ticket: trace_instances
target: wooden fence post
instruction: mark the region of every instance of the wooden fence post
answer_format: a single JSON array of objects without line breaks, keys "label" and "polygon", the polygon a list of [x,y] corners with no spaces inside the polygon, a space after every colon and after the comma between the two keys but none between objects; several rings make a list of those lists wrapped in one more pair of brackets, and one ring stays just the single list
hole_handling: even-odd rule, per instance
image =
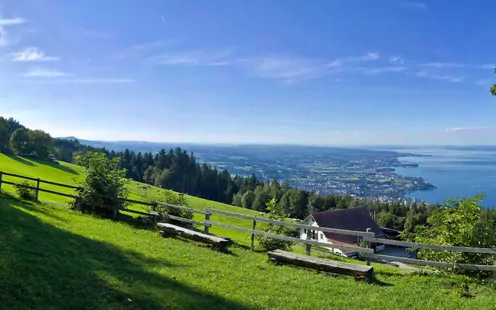
[{"label": "wooden fence post", "polygon": [[[255,238],[255,234],[252,233],[251,238],[251,250],[254,251],[254,244]],[[256,230],[256,220],[253,220],[252,230]]]},{"label": "wooden fence post", "polygon": [[1,170],[0,173],[0,192],[1,194],[2,182],[2,174],[3,174]]},{"label": "wooden fence post", "polygon": [[[311,256],[311,246],[310,244],[306,244],[306,254],[307,256]],[[307,240],[310,240],[310,235],[312,232],[312,231],[307,229]]]},{"label": "wooden fence post", "polygon": [[[370,241],[366,241],[365,244],[366,248],[371,248],[371,243]],[[371,262],[370,257],[367,257],[366,262],[367,266],[370,266]],[[367,232],[371,232],[371,228],[367,228],[366,231]]]},{"label": "wooden fence post", "polygon": [[[205,210],[206,212],[205,217],[205,221],[210,221],[211,211],[210,213],[210,209],[208,206]],[[204,230],[207,233],[209,233],[209,224],[205,223]]]},{"label": "wooden fence post", "polygon": [[40,180],[38,177],[37,182],[35,196],[35,201],[39,201],[39,192],[40,184]]},{"label": "wooden fence post", "polygon": [[[494,261],[493,264],[496,268],[496,255],[494,255],[493,258]],[[493,272],[493,279],[495,279],[496,281],[496,270],[494,271]]]}]

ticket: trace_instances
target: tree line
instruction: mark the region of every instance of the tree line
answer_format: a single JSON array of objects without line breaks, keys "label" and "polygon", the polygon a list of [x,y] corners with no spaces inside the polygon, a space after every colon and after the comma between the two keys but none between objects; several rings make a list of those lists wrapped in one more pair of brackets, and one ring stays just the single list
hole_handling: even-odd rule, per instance
[{"label": "tree line", "polygon": [[53,138],[47,133],[40,130],[30,130],[11,118],[7,119],[0,117],[0,152],[47,159],[51,158],[67,162],[74,163],[76,158],[83,156],[89,151],[103,153],[110,159],[115,159],[120,169],[125,169],[127,178],[167,189],[262,212],[267,212],[267,203],[274,199],[278,208],[289,217],[303,219],[313,212],[320,212],[329,210],[351,208],[364,205],[368,207],[378,224],[382,226],[413,232],[416,226],[425,224],[428,216],[437,206],[428,206],[424,203],[406,205],[399,202],[383,203],[373,200],[366,200],[350,196],[333,194],[322,196],[309,191],[292,188],[288,181],[281,182],[275,178],[271,180],[260,180],[254,175],[246,177],[231,174],[226,170],[220,170],[205,163],[198,162],[194,154],[178,148],[167,151],[162,149],[157,154],[136,152],[127,149],[122,152],[109,151],[103,148],[95,148],[81,144],[77,139],[65,139]]},{"label": "tree line", "polygon": [[136,152],[127,149],[122,152],[118,152],[103,150],[109,158],[119,158],[119,167],[126,170],[126,177],[137,181],[172,190],[261,212],[267,212],[267,203],[273,199],[277,204],[277,208],[290,218],[303,219],[313,212],[321,212],[330,210],[351,208],[366,205],[379,225],[408,232],[413,232],[417,226],[426,224],[427,218],[440,205],[428,205],[423,202],[419,203],[407,204],[397,201],[391,203],[368,199],[363,199],[346,195],[319,195],[310,191],[302,190],[291,187],[288,180],[281,182],[275,178],[271,180],[260,180],[254,175],[244,177],[237,175],[232,175],[226,170],[220,170],[205,163],[199,163],[194,154],[179,148],[167,151],[163,149],[156,154]]}]

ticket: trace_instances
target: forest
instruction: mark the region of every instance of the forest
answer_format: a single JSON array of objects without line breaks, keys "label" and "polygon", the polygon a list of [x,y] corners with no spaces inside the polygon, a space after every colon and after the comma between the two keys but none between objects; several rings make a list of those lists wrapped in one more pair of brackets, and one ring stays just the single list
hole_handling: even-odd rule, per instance
[{"label": "forest", "polygon": [[275,178],[271,180],[260,180],[254,175],[246,177],[231,174],[227,171],[197,161],[194,154],[178,147],[167,151],[163,149],[155,154],[129,151],[117,152],[82,145],[76,138],[72,140],[56,138],[41,130],[30,130],[12,118],[6,119],[0,116],[0,151],[9,154],[32,157],[42,160],[58,160],[73,163],[78,156],[84,156],[88,151],[105,153],[109,158],[119,158],[119,167],[126,170],[126,176],[131,179],[171,190],[262,212],[266,212],[266,204],[273,198],[289,218],[303,219],[313,212],[367,206],[379,225],[412,233],[416,226],[425,224],[428,215],[440,206],[422,203],[409,205],[398,203],[382,203],[372,200],[365,200],[349,196],[342,196],[333,194],[324,196],[291,187],[287,181],[281,182]]}]

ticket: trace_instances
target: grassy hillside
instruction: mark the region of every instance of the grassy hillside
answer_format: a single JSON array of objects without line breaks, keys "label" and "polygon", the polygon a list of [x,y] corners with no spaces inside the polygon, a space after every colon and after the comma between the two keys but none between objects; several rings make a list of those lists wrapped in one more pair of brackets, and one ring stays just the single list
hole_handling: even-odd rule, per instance
[{"label": "grassy hillside", "polygon": [[[76,165],[63,162],[56,163],[50,162],[41,162],[15,156],[8,156],[0,153],[0,171],[12,173],[72,185],[77,185],[82,179],[83,168]],[[260,216],[258,212],[204,199],[192,196],[187,196],[187,200],[192,208],[203,210],[208,206],[210,208],[256,216]],[[130,199],[146,201],[147,191],[149,196],[160,193],[163,189],[156,187],[146,185],[135,181],[129,181],[128,186]],[[245,245],[249,244],[250,236],[246,234],[219,227],[212,227],[211,232],[217,234],[230,237],[237,242]],[[251,228],[252,223],[248,220],[238,219],[216,214],[211,217],[212,220],[247,228]],[[40,192],[39,200],[67,204],[71,199],[48,193]],[[70,189],[46,184],[42,184],[42,188],[71,194],[74,192]],[[14,182],[20,182],[19,178],[4,176],[3,180]],[[5,191],[13,192],[13,186],[4,184],[2,187]],[[130,205],[131,209],[143,210],[143,206],[139,205]],[[195,219],[203,220],[204,216],[199,214],[195,214]]]},{"label": "grassy hillside", "polygon": [[[312,271],[286,266],[277,266],[267,261],[266,254],[252,252],[239,247],[232,247],[231,254],[220,253],[184,240],[160,237],[156,232],[120,222],[80,214],[61,207],[22,202],[16,199],[2,196],[0,200],[0,284],[0,303],[4,309],[26,309],[30,308],[49,309],[209,309],[357,309],[488,309],[496,305],[496,295],[491,288],[460,277],[400,274],[393,269],[376,266],[378,283],[368,284],[347,277],[331,277]],[[475,299],[461,298],[460,291],[465,284],[469,285]]]}]

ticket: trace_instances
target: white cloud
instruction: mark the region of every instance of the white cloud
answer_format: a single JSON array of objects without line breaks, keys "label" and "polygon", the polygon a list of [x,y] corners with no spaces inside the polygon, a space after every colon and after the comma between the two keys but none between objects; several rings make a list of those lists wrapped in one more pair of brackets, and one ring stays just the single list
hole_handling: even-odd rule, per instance
[{"label": "white cloud", "polygon": [[465,67],[466,65],[458,63],[454,63],[436,62],[432,62],[430,63],[420,64],[417,66],[424,66],[434,68],[458,68]]},{"label": "white cloud", "polygon": [[0,26],[6,26],[17,25],[22,24],[26,22],[24,19],[20,18],[14,18],[6,19],[0,18]]},{"label": "white cloud", "polygon": [[36,68],[34,68],[22,75],[25,77],[30,77],[49,78],[53,78],[60,77],[69,76],[70,74],[60,71],[52,69]]},{"label": "white cloud", "polygon": [[104,31],[91,29],[82,29],[82,33],[83,35],[97,39],[107,39],[112,37],[113,35],[112,33]]},{"label": "white cloud", "polygon": [[8,45],[9,43],[8,33],[4,28],[0,26],[0,47],[2,47]]},{"label": "white cloud", "polygon": [[134,79],[122,78],[64,78],[62,79],[36,80],[28,80],[23,82],[33,83],[48,84],[123,84],[134,83],[135,81]]},{"label": "white cloud", "polygon": [[293,84],[299,81],[319,78],[328,75],[332,75],[347,71],[352,71],[358,69],[353,67],[359,63],[373,61],[380,58],[379,53],[369,53],[359,56],[353,56],[338,58],[330,62],[321,60],[294,56],[283,56],[279,55],[264,57],[257,57],[242,59],[232,63],[236,65],[240,65],[248,71],[254,73],[258,76],[265,78],[279,79],[289,84]]},{"label": "white cloud", "polygon": [[35,62],[52,61],[56,61],[60,59],[57,57],[46,56],[46,55],[35,47],[28,47],[23,50],[16,53],[12,54],[12,61],[19,62]]},{"label": "white cloud", "polygon": [[404,63],[404,58],[401,56],[395,55],[397,56],[391,56],[389,59],[389,63],[390,63],[394,65],[403,65]]},{"label": "white cloud", "polygon": [[250,58],[240,60],[236,63],[249,72],[251,72],[260,77],[283,80],[287,83],[294,83],[298,81],[312,79],[320,77],[331,72],[335,69],[320,61],[290,56],[266,56],[268,57]]},{"label": "white cloud", "polygon": [[480,126],[477,126],[473,127],[460,127],[446,128],[445,131],[450,132],[471,132],[478,131],[491,130],[496,128],[494,127],[488,127]]},{"label": "white cloud", "polygon": [[419,71],[414,74],[418,77],[425,78],[429,78],[441,80],[444,80],[452,82],[463,82],[465,78],[464,76],[443,75],[433,74],[427,71]]},{"label": "white cloud", "polygon": [[159,48],[164,48],[169,47],[181,41],[177,39],[172,39],[170,40],[162,40],[147,42],[140,43],[130,46],[126,48],[114,55],[115,58],[119,59],[128,58],[134,56],[140,55],[146,52]]},{"label": "white cloud", "polygon": [[487,79],[478,79],[480,80],[475,80],[474,83],[478,85],[485,85],[489,87],[491,83],[491,80]]},{"label": "white cloud", "polygon": [[228,57],[233,54],[233,49],[211,50],[200,49],[200,50],[183,51],[167,53],[150,57],[146,61],[153,64],[160,65],[187,65],[206,66],[211,65],[215,66],[226,65],[230,64],[232,60],[229,60]]},{"label": "white cloud", "polygon": [[405,70],[405,67],[399,66],[397,67],[387,67],[367,68],[358,68],[365,74],[372,75],[385,73],[392,72],[401,72]]},{"label": "white cloud", "polygon": [[380,55],[378,53],[374,53],[368,52],[370,53],[366,53],[363,57],[362,55],[361,59],[367,61],[372,60],[376,60],[380,59]]},{"label": "white cloud", "polygon": [[11,44],[10,34],[9,33],[6,29],[7,27],[15,25],[19,25],[25,23],[25,20],[21,18],[12,18],[8,19],[0,18],[0,47],[3,47],[8,45]]},{"label": "white cloud", "polygon": [[487,69],[494,70],[496,67],[496,65],[494,64],[482,64],[484,65],[480,65],[479,68],[483,69]]},{"label": "white cloud", "polygon": [[422,2],[412,1],[407,1],[400,3],[400,5],[401,7],[415,10],[422,11],[426,11],[428,8],[426,4]]}]

